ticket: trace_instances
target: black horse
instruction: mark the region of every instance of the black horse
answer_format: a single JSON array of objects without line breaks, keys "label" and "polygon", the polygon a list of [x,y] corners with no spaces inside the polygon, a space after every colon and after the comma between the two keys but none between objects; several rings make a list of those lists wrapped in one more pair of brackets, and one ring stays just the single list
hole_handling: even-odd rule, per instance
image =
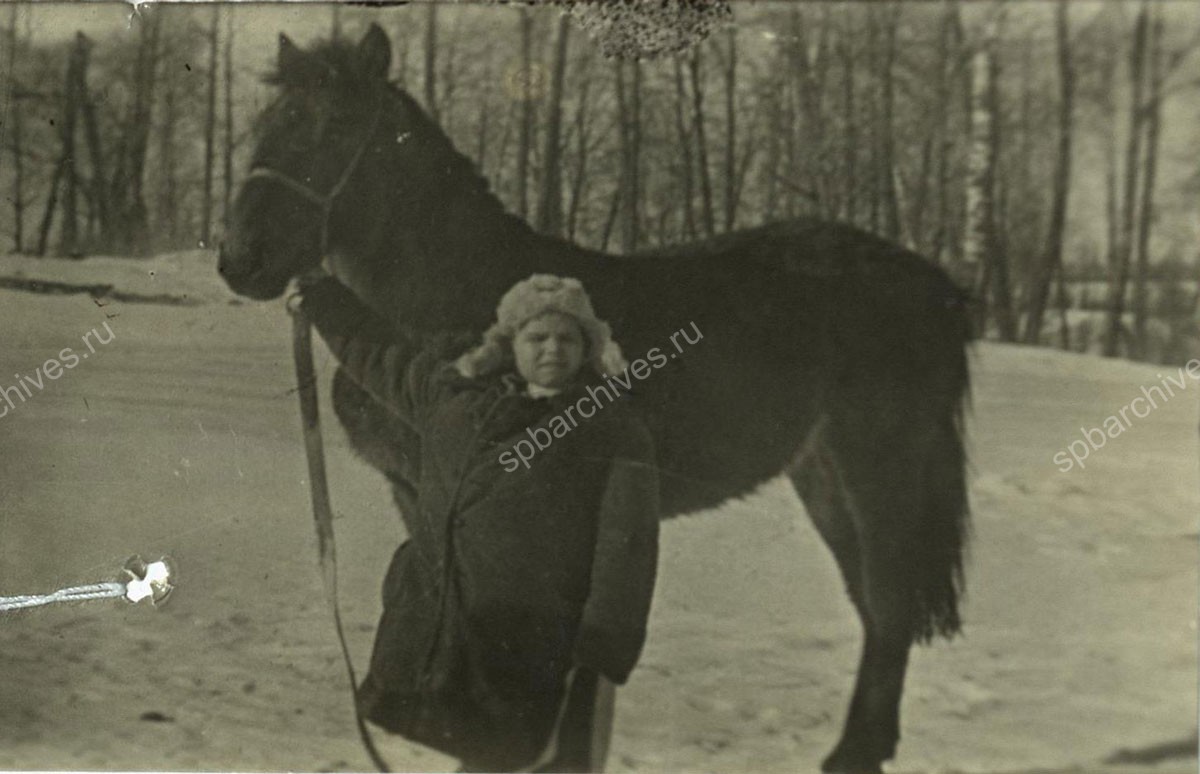
[{"label": "black horse", "polygon": [[[281,35],[276,72],[268,78],[280,91],[260,117],[250,175],[236,198],[218,268],[233,291],[256,300],[279,297],[290,279],[331,256],[336,274],[378,312],[397,323],[429,332],[476,337],[490,322],[497,300],[513,283],[537,271],[579,277],[631,360],[657,346],[678,356],[636,386],[656,440],[667,516],[718,505],[783,472],[792,479],[818,531],[833,551],[866,637],[843,736],[822,766],[827,771],[879,771],[899,739],[899,704],[911,644],[960,630],[958,606],[968,519],[961,418],[968,391],[967,347],[971,337],[965,295],[938,267],[897,245],[842,224],[803,219],[779,222],[685,245],[614,257],[538,233],[504,210],[484,179],[407,93],[387,82],[391,53],[387,36],[374,25],[359,44],[332,41],[303,52]],[[334,385],[335,408],[357,451],[390,478],[400,505],[410,501],[406,431],[339,373]],[[677,352],[669,336],[680,329],[703,338]]]}]

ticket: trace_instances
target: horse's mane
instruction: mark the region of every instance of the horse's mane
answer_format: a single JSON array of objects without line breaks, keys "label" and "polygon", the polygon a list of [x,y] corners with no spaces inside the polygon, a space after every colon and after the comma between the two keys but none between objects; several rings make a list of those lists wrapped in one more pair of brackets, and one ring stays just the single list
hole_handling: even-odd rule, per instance
[{"label": "horse's mane", "polygon": [[388,92],[403,105],[410,130],[417,134],[425,143],[425,148],[434,150],[442,157],[437,160],[438,165],[449,170],[451,176],[456,184],[470,190],[491,195],[490,184],[473,161],[459,151],[445,131],[429,116],[421,105],[398,83],[388,82]]}]

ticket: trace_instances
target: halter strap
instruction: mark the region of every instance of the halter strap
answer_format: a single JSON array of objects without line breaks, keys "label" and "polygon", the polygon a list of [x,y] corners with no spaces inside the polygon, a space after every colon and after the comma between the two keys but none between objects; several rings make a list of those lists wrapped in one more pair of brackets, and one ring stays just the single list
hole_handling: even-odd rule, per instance
[{"label": "halter strap", "polygon": [[258,179],[274,181],[281,184],[319,208],[321,212],[320,243],[320,253],[323,258],[327,251],[329,222],[335,202],[360,164],[373,135],[378,126],[383,109],[381,104],[375,111],[362,141],[358,146],[344,170],[330,190],[324,194],[319,193],[305,183],[287,174],[263,165],[253,167],[247,175],[247,180]]}]

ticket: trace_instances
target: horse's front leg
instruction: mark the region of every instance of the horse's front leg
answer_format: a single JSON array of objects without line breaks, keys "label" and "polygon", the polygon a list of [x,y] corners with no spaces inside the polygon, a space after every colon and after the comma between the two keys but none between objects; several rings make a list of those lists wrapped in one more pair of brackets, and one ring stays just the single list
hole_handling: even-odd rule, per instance
[{"label": "horse's front leg", "polygon": [[419,438],[409,427],[355,383],[339,367],[333,379],[332,401],[335,414],[346,431],[351,447],[359,457],[386,476],[393,486],[394,494],[404,516],[411,514],[415,496],[414,482],[419,478]]}]

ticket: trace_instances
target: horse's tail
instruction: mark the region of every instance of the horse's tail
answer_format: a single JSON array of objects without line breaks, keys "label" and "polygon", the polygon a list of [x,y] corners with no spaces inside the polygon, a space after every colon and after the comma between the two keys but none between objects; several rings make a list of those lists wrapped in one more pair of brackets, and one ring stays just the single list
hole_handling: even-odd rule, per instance
[{"label": "horse's tail", "polygon": [[931,431],[924,460],[923,483],[924,507],[920,510],[918,533],[923,559],[916,578],[912,630],[916,641],[927,642],[935,636],[953,637],[962,627],[958,606],[965,587],[964,562],[970,530],[970,520],[964,435],[965,416],[970,401],[969,345],[973,337],[966,294],[960,293],[959,298],[945,307],[941,341],[934,345],[941,348],[941,404],[932,406]]}]

